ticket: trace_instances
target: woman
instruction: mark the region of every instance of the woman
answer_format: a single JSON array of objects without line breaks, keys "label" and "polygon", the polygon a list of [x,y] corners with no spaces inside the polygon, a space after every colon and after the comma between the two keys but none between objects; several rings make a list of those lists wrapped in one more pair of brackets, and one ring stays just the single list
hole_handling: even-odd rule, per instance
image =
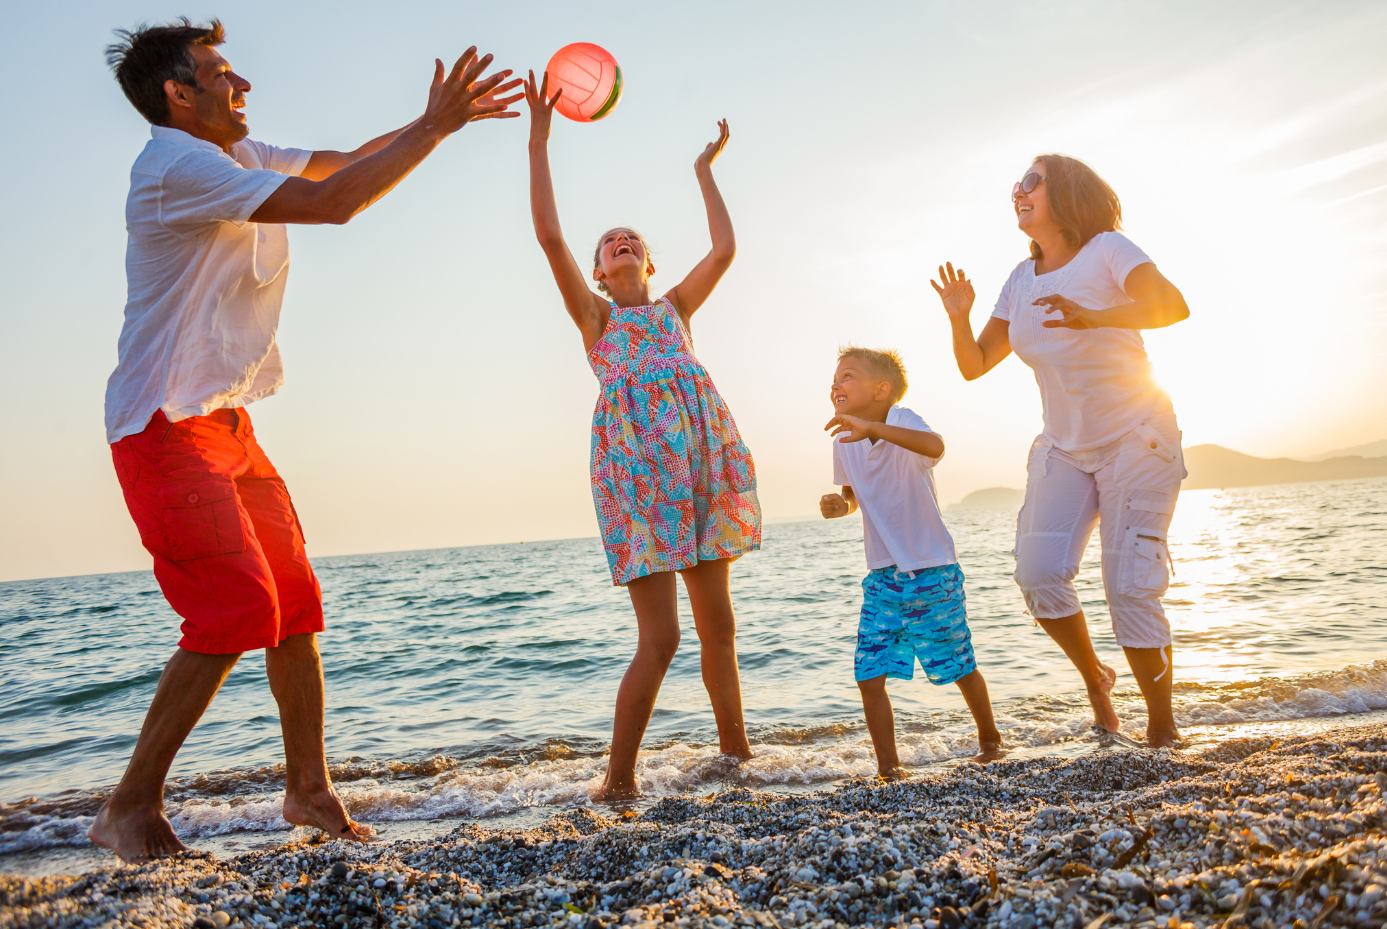
[{"label": "woman", "polygon": [[1109,697],[1117,674],[1094,653],[1073,581],[1095,524],[1100,528],[1103,581],[1114,632],[1144,696],[1148,710],[1147,741],[1155,747],[1176,744],[1178,736],[1171,705],[1171,635],[1160,600],[1168,585],[1167,533],[1184,471],[1179,430],[1169,397],[1154,381],[1139,330],[1165,327],[1189,317],[1184,298],[1141,250],[1120,233],[1121,208],[1117,195],[1091,168],[1072,158],[1046,154],[1036,159],[1011,195],[1018,226],[1030,239],[1030,258],[1020,263],[1006,281],[991,317],[975,339],[969,318],[975,292],[962,271],[943,267],[935,287],[950,318],[957,365],[966,380],[978,379],[1014,351],[1034,370],[1043,405],[1044,429],[1028,455],[1026,499],[1018,518],[1015,577],[1032,616],[1061,647],[1083,677],[1099,728],[1116,732],[1120,724]]}]

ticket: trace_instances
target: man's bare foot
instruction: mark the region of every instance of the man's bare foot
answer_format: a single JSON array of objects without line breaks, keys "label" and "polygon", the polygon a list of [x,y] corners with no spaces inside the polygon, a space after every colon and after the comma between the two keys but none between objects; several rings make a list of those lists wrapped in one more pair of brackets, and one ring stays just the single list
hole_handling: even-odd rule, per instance
[{"label": "man's bare foot", "polygon": [[369,842],[374,840],[376,833],[373,827],[353,821],[348,815],[340,799],[330,786],[301,795],[286,795],[282,811],[283,818],[293,825],[317,828],[333,838],[350,841]]},{"label": "man's bare foot", "polygon": [[1102,730],[1108,732],[1117,732],[1120,728],[1120,720],[1111,702],[1110,694],[1115,684],[1117,675],[1112,667],[1099,663],[1099,679],[1096,686],[1086,689],[1094,712],[1095,725]]},{"label": "man's bare foot", "polygon": [[881,780],[892,781],[906,780],[910,777],[910,773],[902,766],[897,766],[886,770],[880,770],[878,776]]},{"label": "man's bare foot", "polygon": [[186,851],[187,847],[178,838],[162,810],[134,810],[124,813],[113,812],[109,799],[99,810],[87,835],[92,844],[111,850],[127,863],[141,863],[155,858],[164,857]]},{"label": "man's bare foot", "polygon": [[980,751],[978,755],[974,756],[971,760],[978,763],[984,763],[999,760],[1007,755],[1001,740],[993,741],[989,740],[980,742]]},{"label": "man's bare foot", "polygon": [[1178,731],[1174,730],[1163,730],[1147,728],[1147,742],[1151,747],[1160,748],[1178,748],[1183,746]]}]

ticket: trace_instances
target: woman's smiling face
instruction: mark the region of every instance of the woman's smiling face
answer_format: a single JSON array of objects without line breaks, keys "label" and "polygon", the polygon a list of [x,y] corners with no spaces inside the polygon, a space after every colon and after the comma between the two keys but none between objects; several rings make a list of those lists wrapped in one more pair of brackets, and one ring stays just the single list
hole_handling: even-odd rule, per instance
[{"label": "woman's smiling face", "polygon": [[1042,178],[1030,192],[1017,191],[1013,198],[1013,206],[1017,219],[1018,228],[1027,233],[1051,222],[1047,185],[1044,179],[1046,168],[1042,162],[1036,161],[1022,175],[1034,173]]}]

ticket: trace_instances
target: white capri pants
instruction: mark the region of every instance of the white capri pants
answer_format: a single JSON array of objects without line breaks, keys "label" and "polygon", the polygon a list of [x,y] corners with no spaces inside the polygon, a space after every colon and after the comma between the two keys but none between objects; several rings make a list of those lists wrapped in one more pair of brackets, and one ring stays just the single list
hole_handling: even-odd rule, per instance
[{"label": "white capri pants", "polygon": [[1180,434],[1173,412],[1155,415],[1111,445],[1089,453],[1069,454],[1055,448],[1042,436],[1036,439],[1029,456],[1025,501],[1018,518],[1015,580],[1023,592],[1029,613],[1037,619],[1061,618],[1080,613],[1081,607],[1073,582],[1095,524],[1099,525],[1103,583],[1116,641],[1121,647],[1164,648],[1172,643],[1170,628],[1160,600],[1169,584],[1168,531],[1181,481],[1185,476]]}]

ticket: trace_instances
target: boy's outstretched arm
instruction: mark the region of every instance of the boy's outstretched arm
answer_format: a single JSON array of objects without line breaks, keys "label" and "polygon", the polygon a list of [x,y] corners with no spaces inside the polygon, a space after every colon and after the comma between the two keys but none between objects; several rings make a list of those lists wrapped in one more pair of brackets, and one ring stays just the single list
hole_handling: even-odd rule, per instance
[{"label": "boy's outstretched arm", "polygon": [[531,128],[529,141],[530,193],[532,218],[537,238],[546,256],[568,312],[583,336],[585,349],[590,350],[601,336],[606,305],[590,288],[563,237],[558,215],[547,151],[547,145],[554,107],[562,92],[558,90],[551,99],[548,95],[548,74],[538,86],[531,70],[525,85],[525,95],[531,117]]},{"label": "boy's outstretched arm", "polygon": [[833,417],[825,426],[825,430],[832,429],[831,436],[843,436],[837,441],[846,442],[855,442],[867,439],[883,440],[929,458],[938,459],[944,455],[944,443],[942,437],[932,432],[917,430],[870,421],[846,414],[840,414]]},{"label": "boy's outstretched arm", "polygon": [[719,121],[719,138],[708,145],[696,160],[695,169],[704,200],[712,243],[711,251],[666,296],[679,312],[686,325],[693,314],[707,299],[735,258],[736,250],[735,236],[729,213],[712,174],[711,165],[726,145],[730,135],[727,121]]}]

